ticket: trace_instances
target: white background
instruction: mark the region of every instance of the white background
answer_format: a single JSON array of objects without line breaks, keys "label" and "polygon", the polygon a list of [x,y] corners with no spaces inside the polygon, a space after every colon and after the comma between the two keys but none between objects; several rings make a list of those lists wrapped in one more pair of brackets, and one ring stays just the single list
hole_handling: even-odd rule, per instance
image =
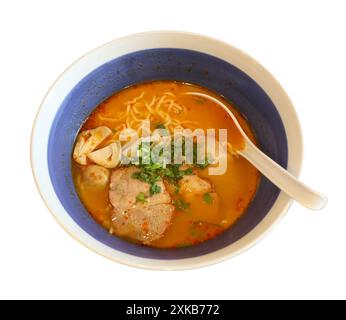
[{"label": "white background", "polygon": [[[179,1],[100,1],[1,1],[0,8],[0,132],[1,136],[0,181],[0,298],[52,298],[169,299],[318,298],[346,298],[346,209],[345,141],[346,119],[346,61],[346,9],[344,1]],[[279,80],[293,100],[302,124],[305,144],[305,158],[301,178],[313,187],[327,193],[330,202],[324,211],[311,212],[294,203],[285,218],[263,241],[238,257],[216,265],[196,270],[176,272],[158,272],[135,269],[114,263],[86,249],[63,231],[47,210],[36,189],[30,168],[29,147],[31,129],[37,109],[45,93],[56,78],[69,64],[91,49],[115,38],[132,33],[159,29],[171,29],[196,32],[215,37],[241,48],[263,64]]]}]

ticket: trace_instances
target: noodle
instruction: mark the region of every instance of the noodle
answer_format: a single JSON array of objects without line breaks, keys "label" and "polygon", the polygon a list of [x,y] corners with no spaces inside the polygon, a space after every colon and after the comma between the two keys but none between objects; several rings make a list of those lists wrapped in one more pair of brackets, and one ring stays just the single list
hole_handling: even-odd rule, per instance
[{"label": "noodle", "polygon": [[125,103],[126,109],[119,117],[115,118],[103,116],[98,114],[99,119],[105,121],[117,123],[121,123],[115,129],[116,131],[120,129],[129,128],[136,130],[138,133],[140,130],[141,122],[144,120],[149,120],[157,122],[157,120],[161,121],[166,128],[172,133],[175,127],[197,128],[197,122],[187,120],[183,121],[178,118],[183,115],[186,110],[185,106],[178,103],[175,99],[175,95],[171,92],[166,92],[159,96],[154,96],[149,102],[145,98],[144,90],[140,95]]},{"label": "noodle", "polygon": [[[120,124],[114,128],[115,132],[110,141],[116,141],[119,137],[120,131],[126,129],[134,129],[140,136],[141,130],[141,125],[143,120],[161,121],[164,127],[166,127],[172,136],[174,129],[178,128],[194,130],[198,128],[198,124],[196,121],[186,120],[182,120],[178,119],[187,111],[185,107],[177,102],[173,93],[168,91],[159,96],[155,96],[149,101],[146,100],[144,90],[140,95],[125,103],[126,111],[122,112],[119,117],[115,118],[102,116],[101,114],[98,114],[99,119]],[[236,154],[232,146],[229,142],[227,145],[227,152],[231,154]]]},{"label": "noodle", "polygon": [[119,122],[126,118],[127,115],[125,111],[124,114],[116,118],[107,117],[103,116],[100,114],[98,114],[98,116],[99,120],[111,122]]}]

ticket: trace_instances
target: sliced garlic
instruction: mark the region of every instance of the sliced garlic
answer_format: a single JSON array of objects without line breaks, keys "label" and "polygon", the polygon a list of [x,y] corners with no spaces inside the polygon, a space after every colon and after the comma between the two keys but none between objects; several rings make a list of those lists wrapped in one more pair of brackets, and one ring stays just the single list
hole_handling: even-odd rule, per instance
[{"label": "sliced garlic", "polygon": [[119,141],[117,141],[105,147],[95,151],[89,153],[87,157],[93,162],[106,168],[112,168],[116,167],[119,163],[121,159],[121,145]]},{"label": "sliced garlic", "polygon": [[91,152],[101,143],[108,137],[112,134],[112,130],[105,126],[101,126],[94,129],[84,131],[79,134],[77,138],[77,142],[74,149],[73,155],[73,159],[78,163],[83,165],[87,165],[87,155]]}]

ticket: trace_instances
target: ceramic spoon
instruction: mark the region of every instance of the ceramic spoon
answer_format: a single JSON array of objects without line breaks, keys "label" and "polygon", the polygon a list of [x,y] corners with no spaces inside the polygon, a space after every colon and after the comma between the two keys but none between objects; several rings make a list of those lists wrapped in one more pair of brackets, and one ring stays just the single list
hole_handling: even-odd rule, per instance
[{"label": "ceramic spoon", "polygon": [[213,101],[224,109],[229,115],[244,138],[245,144],[245,148],[235,151],[240,155],[246,159],[274,184],[293,199],[309,209],[317,210],[323,208],[327,202],[327,197],[319,192],[315,191],[301,182],[295,177],[271,159],[255,146],[243,130],[233,113],[229,110],[227,106],[211,96],[202,93],[192,92],[185,93],[191,95],[200,96]]}]

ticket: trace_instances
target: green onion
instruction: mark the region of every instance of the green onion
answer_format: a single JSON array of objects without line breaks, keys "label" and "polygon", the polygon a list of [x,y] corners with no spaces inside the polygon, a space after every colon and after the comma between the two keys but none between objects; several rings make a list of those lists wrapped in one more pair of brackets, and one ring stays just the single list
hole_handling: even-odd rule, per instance
[{"label": "green onion", "polygon": [[177,184],[175,187],[174,195],[175,193],[176,195],[179,194],[180,190],[180,188]]},{"label": "green onion", "polygon": [[146,197],[145,199],[145,194],[142,192],[141,192],[137,195],[136,200],[136,202],[140,202],[143,203],[147,202]]},{"label": "green onion", "polygon": [[212,204],[213,200],[212,196],[208,193],[205,193],[203,196],[203,198],[205,202],[206,203],[208,204]]},{"label": "green onion", "polygon": [[173,205],[175,206],[178,211],[183,211],[187,212],[189,210],[190,206],[190,204],[183,199],[182,198],[178,198],[180,199],[177,199],[173,201]]},{"label": "green onion", "polygon": [[166,129],[166,127],[164,126],[165,125],[160,123],[156,125],[156,129]]}]

